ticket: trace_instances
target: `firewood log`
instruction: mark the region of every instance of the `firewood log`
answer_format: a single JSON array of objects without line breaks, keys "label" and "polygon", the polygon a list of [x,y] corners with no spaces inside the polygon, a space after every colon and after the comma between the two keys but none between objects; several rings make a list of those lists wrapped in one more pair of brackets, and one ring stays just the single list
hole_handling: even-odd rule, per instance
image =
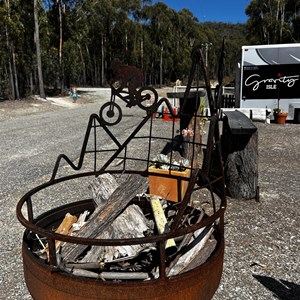
[{"label": "firewood log", "polygon": [[[125,208],[128,204],[137,194],[142,193],[146,191],[148,186],[148,182],[147,178],[135,174],[133,175],[129,175],[127,181],[124,181],[110,196],[108,201],[105,205],[101,205],[97,207],[86,224],[78,231],[76,235],[80,237],[84,237],[95,238],[107,229],[108,226],[112,224],[115,219]],[[62,256],[64,261],[76,261],[77,257],[88,247],[86,245],[76,244],[67,244],[62,250]]]},{"label": "firewood log", "polygon": [[[150,198],[150,202],[155,221],[159,235],[167,232],[171,229],[168,228],[166,216],[165,215],[159,197],[155,196],[151,196]],[[169,253],[175,251],[176,251],[176,247],[175,240],[173,239],[168,239],[166,242],[165,248],[167,249]]]},{"label": "firewood log", "polygon": [[[111,225],[108,226],[105,231],[98,235],[97,238],[101,239],[110,238],[120,239],[123,238],[132,238],[145,237],[144,232],[149,231],[148,221],[144,215],[140,207],[134,204],[132,204],[125,209],[125,211],[116,218]],[[130,259],[137,256],[141,252],[146,249],[150,247],[151,249],[151,245],[144,244],[140,245],[110,246],[93,246],[87,253],[79,262],[91,262],[95,261],[104,262],[111,262],[115,260],[123,258],[126,259]]]},{"label": "firewood log", "polygon": [[187,271],[196,267],[207,260],[211,253],[215,249],[210,249],[209,253],[202,251],[214,231],[214,227],[208,228],[204,227],[197,230],[187,246],[185,248],[182,254],[177,261],[175,265],[171,264],[166,273],[168,277],[175,276],[179,274]]},{"label": "firewood log", "polygon": [[98,206],[105,205],[108,201],[113,192],[117,189],[119,185],[115,177],[112,175],[108,173],[103,173],[105,174],[102,174],[97,177],[90,183],[89,188],[92,192],[93,199],[96,206]]},{"label": "firewood log", "polygon": [[74,275],[79,276],[90,278],[106,280],[146,280],[150,278],[149,274],[144,272],[104,272],[98,273],[82,269],[70,269],[72,270],[67,270]]},{"label": "firewood log", "polygon": [[[77,222],[77,217],[67,213],[57,229],[56,228],[55,233],[61,234],[64,235],[68,235],[71,229],[73,224]],[[49,252],[48,243],[45,248],[41,253],[42,255],[42,252],[46,252],[48,260],[49,258]],[[56,242],[55,240],[55,244],[56,252],[59,248],[61,243],[62,242],[57,240]]]}]

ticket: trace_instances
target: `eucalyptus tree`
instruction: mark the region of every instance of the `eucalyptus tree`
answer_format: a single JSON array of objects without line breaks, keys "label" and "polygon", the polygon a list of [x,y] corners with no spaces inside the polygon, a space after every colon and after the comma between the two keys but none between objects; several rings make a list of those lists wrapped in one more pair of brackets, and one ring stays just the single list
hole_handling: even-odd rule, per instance
[{"label": "eucalyptus tree", "polygon": [[43,80],[42,63],[41,57],[40,42],[39,26],[38,11],[38,5],[37,0],[34,0],[34,18],[35,30],[34,39],[36,47],[37,66],[38,72],[39,87],[40,95],[43,98],[45,98],[44,84]]},{"label": "eucalyptus tree", "polygon": [[76,6],[83,2],[80,0],[44,0],[43,3],[46,12],[47,20],[47,28],[45,29],[47,36],[47,41],[49,49],[45,49],[49,55],[49,59],[48,64],[49,72],[57,78],[53,79],[52,77],[52,82],[56,88],[57,84],[60,88],[62,94],[63,93],[65,81],[64,61],[64,57],[66,53],[64,51],[64,44],[70,37],[70,31],[73,25],[73,24],[68,23],[70,13],[71,14],[76,13]]},{"label": "eucalyptus tree", "polygon": [[77,39],[82,59],[84,62],[86,73],[86,79],[87,83],[104,85],[106,81],[105,74],[106,76],[107,66],[109,65],[113,51],[112,44],[113,32],[116,22],[116,8],[111,1],[99,0],[93,0],[89,1],[86,1],[82,7],[82,12],[76,21],[76,27],[77,31],[73,33],[73,38]]},{"label": "eucalyptus tree", "polygon": [[141,4],[139,8],[135,9],[133,13],[133,17],[135,21],[134,38],[135,36],[133,54],[135,61],[136,66],[140,67],[143,71],[145,63],[144,58],[145,48],[144,46],[147,33],[145,31],[145,21],[146,21],[144,17],[144,7],[152,4],[152,0],[144,0],[139,4]]},{"label": "eucalyptus tree", "polygon": [[19,21],[20,15],[18,9],[19,0],[5,0],[0,4],[2,4],[1,9],[2,9],[3,25],[5,38],[5,42],[7,50],[7,60],[8,68],[7,73],[9,77],[10,86],[9,93],[11,99],[20,99],[19,82],[17,71],[17,60],[16,51],[18,40],[18,36],[23,29]]},{"label": "eucalyptus tree", "polygon": [[286,10],[285,15],[286,21],[285,28],[287,28],[286,33],[286,35],[290,37],[291,42],[300,42],[300,0],[289,0],[286,5]]},{"label": "eucalyptus tree", "polygon": [[140,24],[136,20],[137,12],[141,10],[143,2],[151,2],[151,1],[129,0],[131,1],[118,0],[114,1],[98,0],[84,1],[81,7],[82,14],[77,8],[77,14],[80,14],[75,26],[78,30],[73,38],[78,39],[78,44],[81,50],[82,56],[86,59],[85,67],[87,75],[87,81],[93,84],[105,84],[109,76],[108,72],[111,61],[115,58],[118,58],[126,64],[133,64],[137,65],[140,59],[137,56],[137,44]]},{"label": "eucalyptus tree", "polygon": [[172,51],[174,52],[173,59],[173,67],[172,74],[173,72],[172,80],[176,79],[187,80],[187,79],[191,65],[191,57],[193,48],[198,44],[201,39],[200,23],[196,17],[192,13],[192,12],[186,9],[182,9],[176,14],[175,29],[174,46]]},{"label": "eucalyptus tree", "polygon": [[0,98],[4,98],[6,96],[7,92],[7,87],[9,86],[8,73],[9,73],[8,66],[7,43],[6,34],[7,30],[6,25],[5,19],[6,20],[5,16],[7,11],[3,0],[1,0],[0,3],[0,15],[2,16],[0,19],[0,54],[1,52],[0,61]]},{"label": "eucalyptus tree", "polygon": [[[162,2],[159,2],[152,6],[145,6],[144,11],[144,18],[147,20],[146,27],[149,36],[148,53],[150,66],[148,66],[150,73],[156,74],[157,67],[158,65],[159,73],[158,79],[159,85],[163,85],[163,76],[167,71],[164,63],[169,59],[173,44],[170,42],[175,31],[174,26],[174,22],[176,14],[175,10],[170,8]],[[157,83],[157,76],[151,79],[152,83]]]},{"label": "eucalyptus tree", "polygon": [[1,53],[0,66],[0,85],[6,97],[13,99],[19,99],[35,92],[35,84],[38,80],[35,77],[36,60],[34,60],[35,51],[34,44],[34,20],[33,16],[34,8],[34,3],[27,1],[24,2],[19,0],[2,0],[0,3],[0,12],[1,16],[0,21],[0,34],[1,44],[0,48]]},{"label": "eucalyptus tree", "polygon": [[208,50],[208,59],[210,75],[211,79],[216,79],[218,72],[219,57],[222,49],[222,41],[225,37],[225,46],[224,83],[226,84],[230,83],[234,81],[237,65],[241,58],[241,46],[249,44],[249,42],[246,36],[246,26],[243,24],[235,24],[219,22],[207,22],[202,24],[201,29],[202,33],[201,40],[205,45],[205,42],[210,42],[211,44]]},{"label": "eucalyptus tree", "polygon": [[249,17],[247,24],[248,35],[250,38],[252,43],[264,43],[269,44],[291,42],[295,42],[297,37],[297,29],[299,29],[299,18],[300,0],[269,0],[265,1],[259,0],[252,0],[246,9],[246,13]]},{"label": "eucalyptus tree", "polygon": [[141,15],[143,8],[146,4],[151,4],[152,1],[130,0],[125,1],[123,0],[114,1],[114,7],[116,11],[114,15],[114,25],[111,31],[110,38],[111,46],[114,51],[109,58],[110,62],[114,58],[118,58],[126,64],[134,65],[143,69],[144,65],[143,56],[145,51],[144,42],[143,20],[141,19]]}]

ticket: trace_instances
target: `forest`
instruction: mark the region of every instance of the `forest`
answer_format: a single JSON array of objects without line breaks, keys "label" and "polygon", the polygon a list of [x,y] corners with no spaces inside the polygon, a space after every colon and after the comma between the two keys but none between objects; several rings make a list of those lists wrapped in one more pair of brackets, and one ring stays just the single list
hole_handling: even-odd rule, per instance
[{"label": "forest", "polygon": [[118,59],[125,65],[131,65],[142,69],[145,76],[145,84],[156,86],[171,85],[178,79],[185,83],[191,67],[191,54],[194,48],[203,48],[211,79],[216,79],[218,64],[223,38],[225,39],[224,83],[233,85],[237,64],[240,59],[241,45],[288,43],[300,42],[300,0],[251,0],[245,11],[248,18],[246,24],[238,24],[214,22],[200,22],[191,11],[184,9],[177,12],[162,2],[152,4],[152,0],[34,0],[30,1],[14,0],[0,0],[0,99],[20,99],[33,94],[38,94],[44,98],[51,93],[62,94],[69,85],[107,87],[111,76],[110,64],[114,59]]}]

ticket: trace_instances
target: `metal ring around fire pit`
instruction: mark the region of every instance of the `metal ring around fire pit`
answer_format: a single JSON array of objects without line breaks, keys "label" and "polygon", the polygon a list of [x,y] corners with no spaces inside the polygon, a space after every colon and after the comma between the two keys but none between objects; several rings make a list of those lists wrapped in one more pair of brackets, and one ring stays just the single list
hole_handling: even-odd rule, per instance
[{"label": "metal ring around fire pit", "polygon": [[[33,219],[32,202],[32,196],[48,187],[62,182],[84,177],[96,175],[94,171],[60,178],[43,184],[33,189],[21,198],[17,206],[17,216],[19,220],[26,228],[23,238],[22,250],[25,280],[29,291],[34,299],[110,299],[169,299],[175,296],[179,299],[211,299],[219,284],[222,272],[224,249],[223,230],[222,226],[225,209],[223,205],[211,216],[204,219],[199,223],[189,227],[164,234],[142,238],[115,240],[102,240],[67,236],[54,233],[51,229],[54,225],[59,223],[67,212],[77,214],[93,207],[92,199],[75,202],[68,204],[46,212]],[[67,242],[94,245],[111,245],[148,243],[157,242],[160,246],[160,270],[164,269],[166,256],[164,245],[166,240],[192,232],[202,227],[217,221],[219,218],[221,226],[215,232],[215,237],[217,241],[217,246],[211,257],[202,265],[182,274],[168,278],[162,270],[159,278],[141,282],[107,282],[99,280],[75,276],[61,271],[56,265],[57,259],[55,252],[50,255],[50,265],[32,253],[30,238],[33,234],[38,234],[47,238],[48,242],[55,244],[55,239]],[[22,210],[26,203],[28,218],[23,215]],[[141,176],[145,176],[145,172],[141,172]]]}]

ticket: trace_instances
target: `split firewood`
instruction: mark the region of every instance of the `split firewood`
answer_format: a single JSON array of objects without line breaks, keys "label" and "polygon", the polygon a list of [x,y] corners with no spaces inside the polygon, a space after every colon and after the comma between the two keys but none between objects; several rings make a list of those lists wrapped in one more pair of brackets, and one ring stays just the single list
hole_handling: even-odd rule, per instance
[{"label": "split firewood", "polygon": [[[61,234],[64,235],[69,235],[73,224],[77,222],[77,217],[67,213],[57,229],[56,228],[55,233]],[[48,261],[49,259],[49,248],[47,243],[44,248],[36,254],[42,256],[46,253]],[[55,240],[55,247],[57,253],[59,249],[61,244],[61,241],[57,240],[56,242]]]},{"label": "split firewood", "polygon": [[[187,130],[183,130],[182,134],[183,138],[183,146],[182,144],[183,157],[187,159],[191,162],[193,161],[194,151],[194,141],[193,130],[189,129],[190,130],[185,129]],[[192,134],[188,134],[191,130]]]},{"label": "split firewood", "polygon": [[171,264],[166,273],[168,277],[172,277],[192,269],[198,266],[206,261],[211,254],[215,248],[216,244],[214,242],[209,244],[209,245],[213,247],[209,247],[209,251],[205,251],[205,253],[202,251],[210,238],[214,230],[213,226],[209,228],[203,227],[205,228],[201,228],[195,232],[189,243],[183,250],[184,250],[175,265]]},{"label": "split firewood", "polygon": [[95,204],[97,206],[104,206],[108,201],[113,192],[117,189],[119,185],[117,181],[114,176],[108,173],[104,173],[95,178],[90,184],[89,187],[92,192],[92,196]]},{"label": "split firewood", "polygon": [[[82,237],[97,238],[101,233],[106,231],[108,227],[125,208],[132,199],[138,194],[147,190],[148,186],[148,179],[139,175],[131,174],[133,175],[128,175],[127,180],[122,183],[110,196],[108,202],[104,205],[98,206],[95,210],[88,221],[78,232],[76,236]],[[64,261],[76,261],[76,260],[88,246],[79,244],[67,244],[62,250],[62,256]]]},{"label": "split firewood", "polygon": [[[102,239],[115,238],[113,239],[132,238],[145,237],[144,233],[150,230],[148,225],[148,221],[144,215],[140,207],[134,204],[132,204],[125,209],[125,211],[116,218],[111,225],[108,225],[105,230],[101,234],[96,237]],[[152,244],[139,244],[137,245],[109,246],[93,246],[87,253],[80,261],[81,263],[94,261],[109,262],[115,261],[122,258],[127,259],[131,259],[135,257],[139,254],[146,249],[152,248]]]},{"label": "split firewood", "polygon": [[77,222],[77,217],[72,215],[68,213],[65,216],[65,217],[62,222],[59,226],[55,231],[55,233],[61,234],[63,235],[67,235],[69,231],[72,227],[73,224]]},{"label": "split firewood", "polygon": [[[76,222],[72,224],[72,226],[69,231],[68,235],[73,236],[79,231],[82,226],[86,223],[86,217],[91,213],[87,210],[80,214]],[[64,242],[60,244],[62,248],[66,243],[67,242]]]},{"label": "split firewood", "polygon": [[199,250],[198,255],[195,255],[194,259],[188,264],[187,265],[180,273],[186,272],[195,268],[201,265],[207,261],[207,260],[211,255],[215,249],[217,244],[217,241],[213,238],[209,238],[205,243],[201,249]]},{"label": "split firewood", "polygon": [[86,223],[86,219],[89,214],[89,210],[88,212],[87,210],[80,214],[80,216],[78,218],[77,222],[73,223],[72,228],[72,234],[77,231],[80,230],[81,227]]},{"label": "split firewood", "polygon": [[[162,206],[160,200],[158,196],[151,196],[150,198],[150,202],[155,221],[159,235],[167,232],[171,230],[170,229],[167,223],[167,220]],[[170,253],[171,252],[176,251],[176,244],[174,240],[175,239],[168,239],[165,246],[166,250]]]}]

